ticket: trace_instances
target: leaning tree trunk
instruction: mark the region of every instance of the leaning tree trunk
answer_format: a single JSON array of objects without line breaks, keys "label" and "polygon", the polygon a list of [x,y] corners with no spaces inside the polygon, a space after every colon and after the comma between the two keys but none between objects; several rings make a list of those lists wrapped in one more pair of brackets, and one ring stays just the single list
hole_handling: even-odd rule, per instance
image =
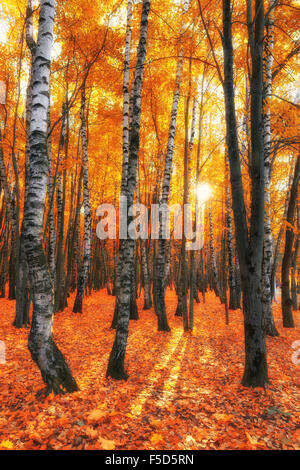
[{"label": "leaning tree trunk", "polygon": [[[128,375],[124,368],[124,364],[128,333],[129,320],[130,314],[131,282],[134,265],[134,253],[135,239],[127,238],[122,241],[119,252],[120,274],[118,291],[117,293],[119,305],[118,319],[114,343],[110,355],[106,375],[116,379],[127,379]],[[137,170],[137,163],[139,154],[140,134],[141,106],[141,96],[144,65],[146,53],[148,21],[150,6],[150,0],[143,0],[141,20],[140,35],[134,79],[132,98],[133,103],[132,110],[132,121],[129,139],[129,150],[128,169],[126,186],[128,222],[126,232],[128,236],[128,226],[132,220],[132,216],[128,215],[128,210],[133,203],[136,184]]]},{"label": "leaning tree trunk", "polygon": [[32,104],[29,143],[30,147],[29,158],[29,186],[23,221],[24,227],[24,244],[29,271],[29,276],[33,300],[33,310],[32,323],[28,343],[32,358],[39,367],[48,392],[61,393],[65,391],[71,392],[77,390],[77,385],[62,354],[55,344],[52,334],[53,310],[53,293],[51,280],[42,243],[43,231],[43,223],[49,166],[48,168],[46,137],[47,129],[47,112],[49,104],[49,84],[51,48],[53,39],[53,28],[55,9],[55,0],[41,0],[40,15],[36,52],[33,64],[32,75]]},{"label": "leaning tree trunk", "polygon": [[281,274],[282,280],[282,296],[281,300],[282,304],[282,308],[283,326],[287,328],[295,328],[292,310],[292,301],[290,293],[290,271],[292,259],[292,251],[294,239],[294,230],[293,228],[295,211],[297,200],[298,189],[300,173],[300,156],[298,156],[295,167],[294,176],[290,192],[290,196],[287,213],[287,222],[285,234],[285,246],[282,264],[282,270]]}]

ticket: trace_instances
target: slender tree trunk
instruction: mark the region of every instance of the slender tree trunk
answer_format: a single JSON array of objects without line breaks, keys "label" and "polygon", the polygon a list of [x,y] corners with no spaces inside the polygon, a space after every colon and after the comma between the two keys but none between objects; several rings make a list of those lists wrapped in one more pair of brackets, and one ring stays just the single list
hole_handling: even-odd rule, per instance
[{"label": "slender tree trunk", "polygon": [[226,237],[226,228],[225,226],[222,242],[222,255],[223,275],[223,279],[222,288],[223,292],[222,295],[224,303],[225,309],[225,319],[226,325],[229,325],[229,310],[228,301],[227,290],[228,286],[227,279],[227,257],[226,242],[226,238],[228,235],[228,233]]},{"label": "slender tree trunk", "polygon": [[[118,296],[119,308],[118,320],[115,339],[109,359],[106,375],[116,379],[127,379],[128,375],[125,371],[124,364],[128,333],[128,329],[130,313],[131,282],[134,265],[134,252],[135,240],[127,237],[120,246],[119,264],[121,259],[120,272],[120,285],[117,294]],[[126,187],[128,223],[132,222],[132,216],[129,216],[128,210],[133,203],[136,184],[137,168],[137,163],[139,154],[140,132],[141,106],[141,95],[144,64],[146,55],[148,21],[150,6],[150,0],[143,0],[139,43],[138,47],[132,97],[133,104],[132,111],[132,123],[130,131],[128,168]],[[127,224],[127,236],[128,234],[128,226]]]},{"label": "slender tree trunk", "polygon": [[[16,297],[16,314],[14,323],[17,328],[20,327],[29,325],[29,310],[31,301],[31,297],[29,287],[28,272],[28,268],[24,245],[24,226],[22,222],[20,239],[19,260],[19,286]],[[33,9],[32,0],[27,0],[26,23],[26,42],[31,54],[31,59],[29,76],[26,94],[26,135],[25,158],[25,179],[24,208],[25,207],[28,191],[29,165],[29,147],[30,125],[31,117],[32,95],[32,64],[35,54],[36,44],[33,38]]]},{"label": "slender tree trunk", "polygon": [[82,307],[87,278],[91,248],[91,218],[89,196],[88,171],[87,133],[87,129],[85,115],[85,104],[86,100],[85,91],[85,84],[82,91],[81,114],[81,131],[82,149],[83,181],[83,194],[84,216],[84,254],[82,263],[79,274],[77,286],[77,293],[73,308],[73,313],[82,313]]},{"label": "slender tree trunk", "polygon": [[[226,245],[228,256],[228,269],[229,277],[228,275],[229,287],[229,309],[234,310],[238,308],[237,290],[236,281],[236,277],[234,261],[234,254],[232,234],[232,226],[231,205],[230,188],[226,180],[226,189],[225,187],[226,195],[226,213],[225,217],[226,233]],[[225,161],[225,170],[227,176],[227,164]]]},{"label": "slender tree trunk", "polygon": [[[52,167],[53,169],[52,160],[52,149],[51,134],[47,140],[48,157],[49,165],[48,191],[49,213],[49,247],[48,252],[49,266],[53,287],[55,293],[56,273],[55,246],[55,231],[54,216],[53,199],[54,195],[53,190],[53,180]],[[48,114],[48,136],[51,128],[50,107],[49,105]]]},{"label": "slender tree trunk", "polygon": [[[274,49],[274,35],[273,30],[274,26],[273,15],[271,11],[266,23],[266,33],[264,43],[263,69],[264,73],[263,126],[264,136],[264,195],[265,209],[264,232],[264,250],[262,270],[262,303],[266,334],[270,336],[278,336],[279,334],[275,326],[272,308],[272,289],[271,285],[272,279],[272,261],[273,243],[271,227],[270,212],[270,190],[271,172],[270,163],[271,141],[270,108],[270,100],[272,93],[273,47]],[[273,6],[274,0],[270,0],[269,8]]]},{"label": "slender tree trunk", "polygon": [[[127,5],[127,19],[125,45],[124,67],[123,82],[123,151],[122,170],[121,193],[119,212],[127,210],[125,209],[123,201],[127,195],[127,181],[128,173],[129,151],[130,127],[130,95],[129,88],[130,66],[131,42],[132,5],[133,4],[132,0],[128,0]],[[119,310],[119,296],[121,268],[123,262],[122,258],[124,239],[119,239],[119,253],[118,262],[116,270],[115,289],[116,296],[114,313],[111,328],[115,329],[117,325]],[[131,300],[131,306],[133,303]]]},{"label": "slender tree trunk", "polygon": [[190,294],[189,311],[188,326],[189,330],[193,331],[194,321],[194,303],[196,286],[195,285],[195,254],[194,250],[191,250],[190,257]]},{"label": "slender tree trunk", "polygon": [[166,247],[166,241],[162,235],[162,231],[161,210],[163,206],[167,206],[169,198],[171,176],[172,172],[173,152],[175,136],[179,99],[180,95],[181,81],[183,62],[183,48],[181,47],[177,63],[176,80],[175,88],[173,96],[173,100],[170,120],[168,141],[167,148],[164,171],[164,177],[163,181],[162,194],[159,206],[160,206],[160,223],[158,247],[158,252],[156,257],[155,278],[155,288],[153,293],[155,299],[154,304],[158,320],[158,331],[170,331],[166,315],[165,298],[165,290],[163,285],[163,281],[165,269]]},{"label": "slender tree trunk", "polygon": [[296,281],[297,269],[299,269],[298,258],[300,242],[299,234],[295,243],[291,268],[292,268],[291,277],[291,295],[293,308],[294,310],[298,310],[299,306],[298,307],[297,292],[297,283]]},{"label": "slender tree trunk", "polygon": [[64,101],[62,108],[61,130],[60,135],[58,153],[58,165],[61,167],[58,175],[57,190],[57,237],[56,268],[55,293],[55,297],[54,312],[64,311],[64,305],[62,305],[62,300],[64,292],[65,277],[64,268],[64,256],[63,249],[64,241],[65,197],[65,187],[66,183],[65,166],[65,157],[60,156],[64,149],[66,137],[66,104]]},{"label": "slender tree trunk", "polygon": [[281,300],[282,304],[282,308],[283,326],[287,328],[295,328],[292,310],[292,301],[290,293],[290,271],[292,259],[292,251],[294,239],[294,231],[293,227],[298,191],[300,172],[300,156],[298,156],[295,167],[294,176],[290,192],[290,196],[287,213],[287,223],[285,233],[285,245],[283,258],[281,275],[282,281],[282,296]]},{"label": "slender tree trunk", "polygon": [[83,169],[81,169],[79,178],[78,182],[77,193],[77,199],[75,211],[75,217],[70,243],[69,255],[68,257],[67,272],[65,288],[65,299],[64,303],[66,303],[67,297],[69,290],[71,281],[72,267],[75,249],[78,223],[80,220],[80,210],[81,206],[80,204],[81,196],[81,192],[83,173]]},{"label": "slender tree trunk", "polygon": [[220,288],[219,284],[217,266],[216,261],[215,248],[214,233],[213,228],[212,213],[211,208],[210,206],[209,212],[209,216],[210,238],[210,257],[212,280],[213,284],[213,288],[217,297],[220,297]]},{"label": "slender tree trunk", "polygon": [[1,275],[0,290],[0,296],[1,298],[5,298],[6,282],[7,275],[8,253],[7,249],[9,236],[9,225],[7,221],[7,206],[5,209],[5,221],[6,219],[4,230],[3,244],[2,255]]},{"label": "slender tree trunk", "polygon": [[151,290],[149,274],[148,267],[148,261],[147,256],[146,245],[145,240],[141,239],[140,241],[142,265],[143,273],[144,295],[144,310],[150,309],[152,306]]},{"label": "slender tree trunk", "polygon": [[[184,213],[186,209],[189,199],[190,161],[190,157],[193,147],[195,131],[196,111],[195,105],[194,104],[193,112],[191,133],[191,137],[189,140],[189,114],[191,95],[192,67],[192,60],[190,55],[189,64],[189,81],[188,94],[185,105],[185,136],[184,159],[184,180],[183,203]],[[189,328],[189,316],[187,302],[188,281],[187,278],[186,244],[185,223],[185,213],[184,215],[182,229],[181,253],[180,257],[181,261],[180,279],[178,293],[178,303],[175,315],[178,316],[182,316],[183,320],[183,327],[186,332]]]}]

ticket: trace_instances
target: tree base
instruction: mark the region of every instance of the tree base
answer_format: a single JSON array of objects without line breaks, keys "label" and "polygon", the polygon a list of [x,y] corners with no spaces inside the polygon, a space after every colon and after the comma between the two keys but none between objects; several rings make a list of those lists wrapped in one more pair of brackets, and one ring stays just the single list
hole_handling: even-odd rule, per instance
[{"label": "tree base", "polygon": [[295,325],[293,317],[292,308],[292,303],[290,299],[289,300],[283,303],[282,307],[283,327],[286,328],[295,328]]},{"label": "tree base", "polygon": [[158,331],[162,331],[169,332],[171,331],[171,329],[168,324],[167,317],[165,311],[163,311],[163,313],[158,316]]},{"label": "tree base", "polygon": [[125,371],[124,366],[123,364],[115,364],[110,358],[108,365],[106,373],[106,378],[110,377],[113,379],[118,380],[122,380],[126,381],[129,377],[128,373]]},{"label": "tree base", "polygon": [[152,308],[152,302],[150,301],[145,301],[144,303],[143,310],[148,310]]},{"label": "tree base", "polygon": [[253,388],[258,388],[256,387],[263,388],[268,388],[269,384],[269,381],[263,377],[259,377],[248,375],[244,375],[244,376],[241,383],[244,387]]},{"label": "tree base", "polygon": [[112,321],[110,328],[112,329],[116,329],[117,325],[118,317],[119,306],[118,305],[118,299],[116,295],[115,304],[114,313]]},{"label": "tree base", "polygon": [[178,305],[176,309],[175,316],[180,317],[182,317],[183,312],[182,311],[182,307]]},{"label": "tree base", "polygon": [[80,298],[77,296],[76,296],[73,308],[73,313],[82,313],[82,308],[83,302],[82,298]]},{"label": "tree base", "polygon": [[249,387],[254,388],[258,387],[263,388],[267,388],[269,384],[268,376],[266,359],[258,351],[256,356],[250,363],[246,364],[244,373],[241,384],[245,387]]},{"label": "tree base", "polygon": [[39,368],[44,382],[46,385],[46,393],[48,394],[53,393],[57,395],[74,392],[79,390],[75,380],[72,375],[70,370],[62,354],[52,339],[48,340],[41,348],[38,343],[36,345],[34,338],[29,336],[29,340],[28,345],[32,358]]},{"label": "tree base", "polygon": [[168,326],[159,326],[158,329],[158,331],[162,331],[169,332],[171,331],[171,328]]},{"label": "tree base", "polygon": [[118,380],[122,380],[127,381],[129,377],[129,376],[125,371],[121,371],[112,369],[111,370],[107,370],[106,377],[110,377],[113,379]]},{"label": "tree base", "polygon": [[280,336],[279,333],[276,328],[275,325],[266,326],[265,332],[267,336],[273,337],[277,337]]},{"label": "tree base", "polygon": [[139,318],[137,305],[136,300],[136,298],[131,296],[130,303],[130,315],[129,319],[132,320],[138,320]]}]

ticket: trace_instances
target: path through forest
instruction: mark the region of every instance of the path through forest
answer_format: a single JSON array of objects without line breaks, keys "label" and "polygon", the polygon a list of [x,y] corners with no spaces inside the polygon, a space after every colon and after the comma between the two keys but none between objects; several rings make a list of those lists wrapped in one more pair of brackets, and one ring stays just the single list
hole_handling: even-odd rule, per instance
[{"label": "path through forest", "polygon": [[0,299],[0,339],[6,343],[6,364],[0,365],[0,406],[2,410],[0,421],[0,444],[2,448],[25,449],[238,449],[287,449],[300,448],[299,365],[292,362],[293,342],[300,339],[300,327],[290,330],[281,328],[279,301],[274,308],[276,321],[281,337],[267,339],[270,386],[269,390],[244,388],[240,384],[243,371],[243,320],[241,311],[230,312],[230,326],[225,326],[224,309],[213,294],[208,294],[206,304],[195,304],[195,328],[192,334],[183,332],[181,319],[174,316],[176,305],[176,294],[170,290],[167,294],[167,311],[172,333],[158,332],[154,310],[142,311],[143,299],[138,300],[140,320],[130,322],[130,332],[126,360],[130,376],[126,383],[105,379],[105,372],[114,334],[110,327],[115,298],[100,291],[85,299],[84,314],[75,314],[68,308],[54,317],[54,337],[67,359],[81,391],[70,395],[42,398],[35,395],[41,388],[40,372],[32,361],[27,348],[28,329],[17,330],[12,325],[14,314],[14,302]]}]

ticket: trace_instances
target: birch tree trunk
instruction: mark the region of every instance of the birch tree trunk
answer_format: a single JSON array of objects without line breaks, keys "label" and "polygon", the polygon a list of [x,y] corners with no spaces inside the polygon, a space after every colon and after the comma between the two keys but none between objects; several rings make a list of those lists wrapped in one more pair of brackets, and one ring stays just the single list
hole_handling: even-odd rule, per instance
[{"label": "birch tree trunk", "polygon": [[[134,253],[135,239],[127,238],[120,245],[120,285],[117,293],[119,305],[119,309],[115,340],[110,355],[106,375],[116,379],[127,379],[128,375],[124,368],[124,364],[128,333],[129,318],[130,316],[131,282],[134,266]],[[137,60],[135,70],[132,98],[133,103],[132,112],[132,123],[130,131],[128,169],[126,189],[128,222],[127,227],[127,235],[128,237],[128,227],[133,217],[128,214],[128,210],[133,203],[136,184],[137,172],[137,163],[139,154],[140,132],[141,106],[141,96],[144,65],[146,54],[148,21],[150,6],[150,0],[143,0],[139,43],[137,53]]]},{"label": "birch tree trunk", "polygon": [[[70,242],[70,246],[67,267],[67,271],[65,287],[65,303],[66,303],[71,281],[71,274],[74,258],[74,255],[76,243],[77,227],[80,220],[80,208],[81,192],[83,173],[83,169],[81,169],[77,187],[77,198],[75,210],[75,219],[73,225],[71,237]],[[75,259],[76,260],[76,255]]]},{"label": "birch tree trunk", "polygon": [[[183,204],[184,212],[189,200],[189,186],[191,166],[190,163],[190,158],[193,147],[195,134],[196,112],[196,107],[194,102],[192,117],[191,135],[189,139],[189,112],[191,96],[192,68],[192,60],[190,55],[189,64],[189,81],[188,94],[185,106],[185,136],[184,159],[184,185]],[[186,332],[189,328],[189,313],[187,303],[187,295],[188,287],[187,272],[186,249],[186,239],[184,223],[185,217],[183,219],[182,232],[180,274],[180,278],[178,294],[178,302],[175,316],[182,316],[183,320],[183,327]]]},{"label": "birch tree trunk", "polygon": [[226,211],[225,215],[226,237],[225,235],[226,243],[226,247],[228,255],[228,270],[229,292],[229,309],[234,310],[238,308],[237,290],[236,279],[236,275],[234,261],[234,252],[233,245],[232,226],[231,203],[230,189],[228,178],[228,160],[226,155],[225,158],[225,182],[226,186],[225,191],[225,199]]},{"label": "birch tree trunk", "polygon": [[216,262],[215,247],[214,235],[213,226],[212,215],[211,206],[209,209],[209,216],[210,238],[210,259],[212,280],[213,284],[213,288],[217,297],[220,297],[220,288],[219,284],[217,266]]},{"label": "birch tree trunk", "polygon": [[298,307],[297,286],[297,273],[299,269],[298,255],[299,253],[300,241],[299,228],[300,230],[299,223],[299,213],[298,216],[298,235],[294,245],[294,249],[291,266],[291,295],[293,308],[294,310],[298,310],[299,306]]},{"label": "birch tree trunk", "polygon": [[283,258],[281,275],[282,279],[282,298],[281,296],[282,307],[283,326],[286,328],[293,328],[295,327],[292,310],[292,301],[290,291],[290,271],[292,260],[292,251],[294,239],[294,231],[293,227],[294,221],[295,211],[297,200],[298,190],[300,175],[300,156],[298,156],[295,167],[294,176],[290,192],[290,196],[287,213],[287,223],[285,233],[285,245]]},{"label": "birch tree trunk", "polygon": [[144,305],[143,309],[146,310],[152,308],[151,290],[149,273],[148,266],[148,260],[147,255],[146,244],[145,240],[142,239],[140,240],[141,256],[143,274],[144,296]]},{"label": "birch tree trunk", "polygon": [[[18,288],[16,294],[16,311],[14,324],[18,329],[29,324],[29,314],[30,298],[28,276],[28,268],[24,245],[24,233],[23,222],[21,228],[19,255],[19,271]],[[29,76],[26,94],[26,135],[25,158],[25,183],[24,206],[25,206],[28,190],[29,157],[29,146],[30,124],[31,116],[32,94],[32,64],[35,54],[36,44],[33,38],[33,11],[32,0],[27,0],[26,23],[26,42],[31,54],[31,60]]]},{"label": "birch tree trunk", "polygon": [[[272,93],[273,50],[274,48],[274,27],[273,12],[271,12],[268,17],[266,24],[266,31],[264,43],[263,69],[264,73],[264,89],[263,112],[264,148],[264,197],[265,209],[264,232],[264,249],[262,271],[262,303],[266,334],[270,336],[277,336],[279,335],[274,322],[272,307],[272,289],[271,285],[272,275],[272,261],[273,243],[271,227],[270,212],[270,188],[271,172],[270,163],[271,141],[270,106],[270,101]],[[269,6],[271,9],[276,1],[271,0]]]},{"label": "birch tree trunk", "polygon": [[276,277],[277,267],[279,259],[282,239],[285,231],[285,221],[286,221],[289,202],[289,197],[290,189],[292,185],[293,177],[293,168],[291,167],[288,184],[289,189],[286,195],[284,210],[283,217],[283,221],[280,227],[276,242],[272,259],[273,259],[271,277],[272,299],[276,300]]},{"label": "birch tree trunk", "polygon": [[[199,303],[197,288],[195,282],[195,251],[191,249],[190,256],[190,274],[189,278],[190,286],[190,295],[188,317],[188,329],[193,332],[194,320],[194,299]],[[197,103],[196,99],[194,99],[192,115],[192,122],[191,135],[189,144],[190,158],[193,148],[194,144],[196,124],[197,110]],[[196,182],[198,185],[199,175],[199,151],[200,149],[198,145],[197,154]],[[201,106],[199,122],[199,135],[201,132],[201,120],[202,106]],[[196,232],[196,220],[193,220],[193,231]],[[196,209],[197,207],[197,195],[196,197]],[[203,97],[203,86],[202,88],[202,99]],[[203,84],[204,79],[201,83]],[[191,164],[190,169],[191,171]]]},{"label": "birch tree trunk", "polygon": [[71,392],[77,390],[77,385],[62,354],[55,344],[52,334],[53,310],[53,293],[51,280],[43,247],[43,220],[49,167],[47,157],[46,135],[47,131],[47,112],[49,104],[49,85],[51,49],[53,38],[53,29],[55,9],[55,0],[41,0],[39,26],[36,51],[32,71],[32,101],[29,142],[30,149],[29,156],[29,186],[24,215],[24,244],[29,271],[29,276],[33,300],[33,310],[32,323],[28,341],[28,345],[32,358],[38,365],[47,388],[47,392],[61,393],[65,391]]},{"label": "birch tree trunk", "polygon": [[16,250],[17,246],[16,241],[19,236],[18,231],[19,229],[17,221],[15,203],[15,193],[13,190],[12,194],[10,190],[9,178],[6,170],[3,150],[2,145],[2,139],[1,128],[0,131],[0,172],[1,184],[3,188],[5,204],[6,204],[9,224],[9,228],[11,229],[11,237],[9,267],[9,291],[8,298],[14,300],[16,297],[15,286],[16,288],[15,269],[15,262]]},{"label": "birch tree trunk", "polygon": [[83,181],[83,194],[84,216],[84,254],[82,263],[79,274],[77,286],[77,293],[73,308],[73,313],[82,313],[82,307],[88,271],[91,248],[91,217],[89,197],[88,172],[87,134],[87,130],[85,114],[85,104],[86,102],[85,87],[84,83],[81,100],[81,133],[82,149]]},{"label": "birch tree trunk", "polygon": [[53,169],[52,160],[52,140],[49,134],[51,126],[50,111],[50,107],[49,105],[48,114],[48,137],[47,141],[48,155],[49,166],[48,189],[48,199],[50,207],[49,208],[49,247],[48,251],[49,267],[52,281],[54,290],[55,291],[56,272],[55,251],[55,231],[54,216],[53,199],[54,195],[53,180],[52,167]]},{"label": "birch tree trunk", "polygon": [[55,301],[54,304],[54,311],[56,312],[63,311],[65,306],[62,302],[63,298],[65,278],[64,271],[64,255],[63,251],[64,237],[64,225],[65,193],[66,176],[65,171],[65,155],[62,156],[65,146],[66,138],[66,102],[63,102],[62,109],[61,129],[58,150],[58,160],[57,165],[60,167],[57,182],[57,227],[56,260],[56,274],[54,296]]},{"label": "birch tree trunk", "polygon": [[[167,146],[161,199],[160,200],[160,214],[161,212],[161,208],[168,205],[171,178],[172,172],[173,154],[177,117],[180,94],[181,82],[183,63],[183,48],[180,44],[180,50],[177,63],[176,79],[172,105]],[[154,305],[158,320],[158,331],[170,331],[166,315],[165,298],[165,290],[163,281],[165,269],[166,249],[166,241],[162,236],[162,222],[160,217],[160,224],[158,246],[158,251],[156,259],[155,280],[155,288],[153,293],[155,298]],[[185,2],[183,13],[187,10],[189,2]]]},{"label": "birch tree trunk", "polygon": [[[206,72],[207,69],[205,64],[202,75],[201,86],[201,96],[199,114],[198,137],[197,153],[196,164],[196,188],[198,187],[200,174],[203,167],[200,168],[201,159],[202,134],[202,130],[204,110],[204,87]],[[199,253],[195,254],[192,250],[191,254],[190,265],[191,272],[190,287],[193,292],[193,298],[191,294],[190,299],[195,299],[197,303],[200,303],[199,297],[198,295],[199,277],[200,272],[199,267],[200,264]],[[193,324],[193,303],[190,302],[189,311],[189,316],[192,320],[188,323]],[[196,191],[195,208],[195,215],[199,204],[199,200],[198,191]],[[196,270],[196,276],[194,276],[195,257],[199,263]],[[194,229],[196,232],[196,216],[193,223]]]},{"label": "birch tree trunk", "polygon": [[[130,109],[129,77],[130,73],[131,34],[132,12],[132,0],[128,0],[127,5],[127,22],[126,27],[125,50],[124,63],[123,86],[123,152],[122,169],[121,192],[120,204],[119,211],[124,211],[127,209],[122,204],[127,194],[127,181],[128,171],[129,149],[130,125],[129,119]],[[123,244],[125,240],[121,239],[119,241],[119,254],[115,280],[115,292],[116,296],[114,314],[111,326],[111,328],[116,329],[119,310],[119,298],[118,294],[120,287],[120,280],[122,261]]]}]

